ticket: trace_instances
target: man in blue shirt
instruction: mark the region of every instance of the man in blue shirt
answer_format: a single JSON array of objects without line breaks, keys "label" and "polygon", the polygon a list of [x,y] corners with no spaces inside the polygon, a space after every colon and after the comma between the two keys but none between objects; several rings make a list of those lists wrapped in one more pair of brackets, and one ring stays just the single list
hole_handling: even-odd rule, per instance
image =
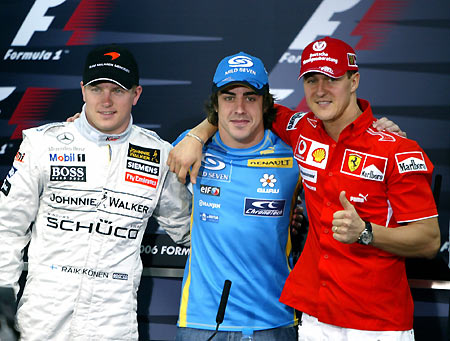
[{"label": "man in blue shirt", "polygon": [[[193,204],[191,234],[191,250],[184,274],[178,325],[177,340],[206,340],[216,328],[215,318],[225,280],[230,280],[232,284],[225,316],[215,340],[240,340],[244,328],[254,330],[254,340],[297,340],[295,311],[278,301],[283,285],[291,269],[289,223],[293,200],[299,187],[299,172],[293,161],[292,149],[269,130],[276,113],[268,85],[268,75],[260,59],[242,52],[225,58],[219,63],[214,77],[212,94],[207,108],[209,122],[218,127],[218,132],[204,145],[202,165],[197,182],[193,186]],[[178,140],[187,135],[203,144],[203,140],[193,132],[181,135]]]}]

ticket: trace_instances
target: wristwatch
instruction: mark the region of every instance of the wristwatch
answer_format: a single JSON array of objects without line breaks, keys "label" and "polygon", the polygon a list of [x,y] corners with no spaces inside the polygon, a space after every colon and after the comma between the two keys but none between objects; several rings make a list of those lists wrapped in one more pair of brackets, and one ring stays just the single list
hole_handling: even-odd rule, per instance
[{"label": "wristwatch", "polygon": [[359,243],[364,245],[368,245],[373,241],[373,237],[372,226],[370,222],[364,222],[365,224],[365,228],[361,233],[357,241]]}]

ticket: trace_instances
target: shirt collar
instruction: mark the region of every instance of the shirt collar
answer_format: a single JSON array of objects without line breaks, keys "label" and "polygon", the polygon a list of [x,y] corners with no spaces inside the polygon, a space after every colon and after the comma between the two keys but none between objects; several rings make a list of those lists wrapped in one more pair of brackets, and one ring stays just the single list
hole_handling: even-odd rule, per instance
[{"label": "shirt collar", "polygon": [[125,141],[130,134],[133,121],[132,116],[130,117],[130,121],[128,126],[124,132],[120,134],[106,134],[101,132],[92,126],[88,121],[86,117],[85,108],[86,105],[83,105],[81,116],[75,120],[75,126],[84,137],[93,142],[99,145],[115,144],[119,144]]}]

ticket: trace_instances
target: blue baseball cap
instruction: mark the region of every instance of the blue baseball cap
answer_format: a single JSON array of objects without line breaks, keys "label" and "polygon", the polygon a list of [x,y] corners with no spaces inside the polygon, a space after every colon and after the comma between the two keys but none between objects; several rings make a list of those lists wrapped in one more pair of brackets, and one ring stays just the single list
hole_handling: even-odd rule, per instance
[{"label": "blue baseball cap", "polygon": [[259,58],[250,55],[242,52],[229,56],[228,56],[221,60],[217,67],[213,80],[213,84],[212,89],[213,93],[217,92],[224,88],[234,84],[241,84],[252,88],[257,94],[262,95],[267,92],[269,88],[268,81],[268,75],[263,63]]}]

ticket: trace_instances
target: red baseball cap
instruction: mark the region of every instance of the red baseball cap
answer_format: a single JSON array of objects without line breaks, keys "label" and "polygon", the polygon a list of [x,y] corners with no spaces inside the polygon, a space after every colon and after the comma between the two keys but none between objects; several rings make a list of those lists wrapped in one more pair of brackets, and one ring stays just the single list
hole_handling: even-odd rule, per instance
[{"label": "red baseball cap", "polygon": [[353,70],[357,71],[358,67],[356,63],[356,56],[355,52],[351,46],[341,40],[329,37],[325,37],[325,38],[317,40],[306,46],[302,53],[299,79],[308,72],[318,72],[333,78],[338,78],[344,75],[348,71]]}]

